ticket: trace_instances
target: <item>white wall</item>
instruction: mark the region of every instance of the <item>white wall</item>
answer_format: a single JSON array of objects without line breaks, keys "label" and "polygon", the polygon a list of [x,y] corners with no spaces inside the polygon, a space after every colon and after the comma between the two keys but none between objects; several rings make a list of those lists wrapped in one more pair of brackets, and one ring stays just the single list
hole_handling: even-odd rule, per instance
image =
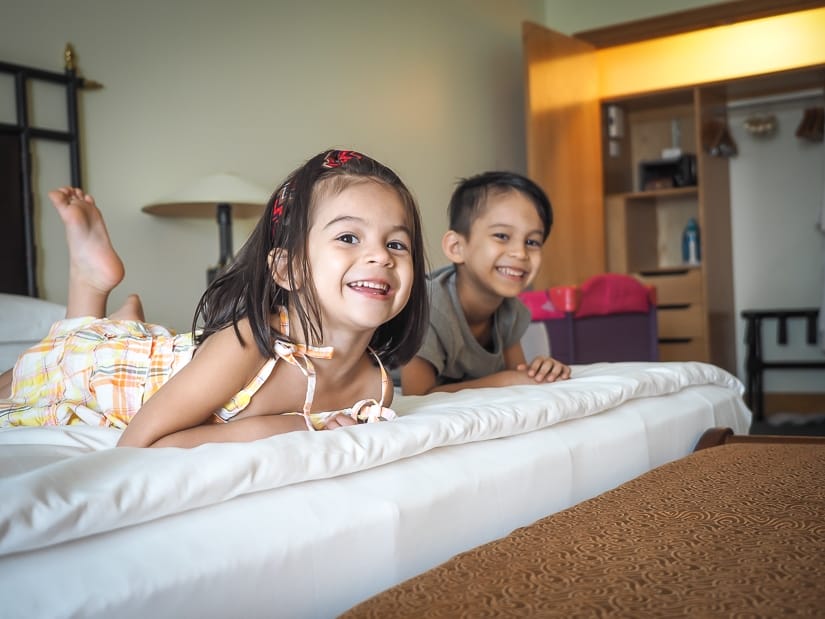
[{"label": "white wall", "polygon": [[[326,146],[351,146],[366,151],[395,168],[420,200],[432,265],[444,263],[438,243],[446,225],[445,207],[456,178],[491,168],[525,169],[521,21],[530,20],[570,33],[708,4],[703,0],[603,2],[599,0],[421,0],[412,4],[385,0],[237,2],[202,0],[128,2],[124,0],[4,0],[0,12],[0,60],[61,71],[64,44],[70,40],[76,47],[81,75],[104,83],[104,89],[81,94],[85,180],[103,208],[116,246],[127,264],[127,279],[113,296],[113,306],[133,290],[142,294],[150,320],[185,330],[204,283],[205,271],[218,257],[217,228],[213,221],[158,219],[140,212],[140,207],[169,194],[201,175],[228,170],[273,188],[295,165]],[[821,237],[811,228],[816,187],[802,190],[804,184],[822,176],[822,145],[805,147],[789,137],[797,118],[794,113],[775,142],[755,144],[732,122],[741,154],[732,161],[736,308],[818,305],[822,282]],[[44,201],[46,189],[68,181],[63,149],[45,144],[37,149],[38,222],[43,240],[40,261],[43,297],[62,302],[65,298],[66,253],[60,224]],[[254,222],[235,220],[235,247],[239,246]],[[37,119],[61,118],[62,103],[36,112]],[[0,79],[0,120],[13,102]],[[815,391],[818,376],[803,372],[806,389]],[[769,372],[769,390],[789,375]],[[774,162],[751,163],[770,156]]]},{"label": "white wall", "polygon": [[[380,0],[249,1],[191,0],[133,2],[124,0],[4,0],[0,12],[0,60],[60,71],[65,42],[75,45],[81,75],[103,83],[103,90],[83,92],[80,101],[86,188],[96,196],[108,221],[110,233],[127,266],[126,280],[111,298],[114,307],[132,290],[143,296],[149,320],[186,330],[205,281],[205,269],[219,258],[215,221],[156,218],[141,212],[140,207],[172,193],[201,175],[232,171],[273,189],[295,165],[328,146],[349,146],[367,152],[397,170],[420,201],[432,265],[443,264],[439,239],[446,227],[446,204],[457,178],[497,167],[525,172],[524,113],[521,21],[543,22],[543,0],[420,0],[411,3]],[[66,294],[66,252],[60,224],[45,201],[46,189],[69,181],[59,147],[38,147],[38,220],[43,246],[40,259],[42,296],[62,303]],[[235,220],[236,249],[251,229],[254,222]],[[8,96],[0,93],[0,112],[8,106]]]},{"label": "white wall", "polygon": [[[735,304],[737,318],[744,309],[820,307],[825,283],[825,235],[816,226],[825,193],[825,146],[795,137],[805,107],[824,104],[820,99],[781,103],[767,103],[729,110],[729,125],[740,154],[730,159]],[[788,323],[789,343],[785,347],[776,344],[776,321],[766,321],[763,327],[764,358],[776,360],[789,359],[823,359],[823,350],[806,344],[805,321],[797,320]],[[769,392],[825,392],[822,371],[771,370],[765,373],[765,390]],[[771,137],[753,137],[742,126],[746,117],[760,114],[774,114],[778,120],[777,132]],[[744,320],[737,321],[737,354],[740,376],[744,376]]]}]

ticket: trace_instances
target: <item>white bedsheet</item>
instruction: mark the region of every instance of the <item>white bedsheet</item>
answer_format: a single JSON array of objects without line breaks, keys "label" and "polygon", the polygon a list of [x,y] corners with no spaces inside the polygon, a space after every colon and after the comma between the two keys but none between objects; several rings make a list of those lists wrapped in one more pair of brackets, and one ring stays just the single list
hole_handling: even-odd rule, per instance
[{"label": "white bedsheet", "polygon": [[101,428],[42,428],[0,430],[0,599],[11,616],[267,616],[334,616],[362,599],[470,548],[613,487],[656,466],[690,453],[704,429],[722,424],[747,433],[751,415],[741,400],[742,383],[721,369],[701,363],[621,363],[574,367],[574,379],[554,385],[482,390],[396,399],[399,420],[329,432],[289,434],[247,444],[214,444],[190,450],[110,449],[119,433]]}]

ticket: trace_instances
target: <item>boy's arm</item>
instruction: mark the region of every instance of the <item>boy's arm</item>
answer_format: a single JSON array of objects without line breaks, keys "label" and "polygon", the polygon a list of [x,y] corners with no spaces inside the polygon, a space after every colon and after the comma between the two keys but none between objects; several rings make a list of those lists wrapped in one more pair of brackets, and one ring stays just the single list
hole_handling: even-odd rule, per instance
[{"label": "boy's arm", "polygon": [[434,366],[422,357],[416,356],[400,369],[401,378],[402,392],[405,395],[424,395],[433,391],[436,385],[436,371]]},{"label": "boy's arm", "polygon": [[507,369],[476,379],[438,385],[436,371],[433,365],[421,357],[416,356],[405,366],[401,368],[402,394],[407,395],[423,395],[436,392],[456,392],[463,389],[489,387],[503,387],[515,385],[527,385],[568,379],[570,375],[570,367],[550,357],[536,357],[528,366],[520,342],[508,348],[503,355]]},{"label": "boy's arm", "polygon": [[504,351],[505,367],[525,373],[534,382],[540,383],[545,382],[554,382],[558,380],[567,380],[570,376],[570,368],[565,364],[551,357],[537,356],[528,363],[525,357],[521,344],[517,343]]},{"label": "boy's arm", "polygon": [[519,368],[519,366],[526,365],[526,359],[521,345],[518,341],[517,343],[504,350],[503,356],[504,358],[506,368],[515,370]]},{"label": "boy's arm", "polygon": [[463,389],[489,387],[501,387],[522,384],[535,384],[536,379],[529,377],[524,370],[509,369],[480,378],[458,382],[437,385],[435,369],[432,364],[421,357],[415,357],[401,369],[402,391],[403,395],[424,395],[436,392],[456,392]]}]

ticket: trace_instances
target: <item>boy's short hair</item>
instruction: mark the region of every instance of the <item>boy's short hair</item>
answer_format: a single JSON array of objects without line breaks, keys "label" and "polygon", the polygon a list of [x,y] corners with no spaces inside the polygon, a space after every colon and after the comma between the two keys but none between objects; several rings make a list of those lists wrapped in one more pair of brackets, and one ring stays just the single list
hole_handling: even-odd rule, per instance
[{"label": "boy's short hair", "polygon": [[553,216],[551,203],[544,191],[534,182],[525,176],[512,172],[490,171],[460,180],[450,199],[448,210],[450,229],[466,237],[469,236],[471,225],[486,207],[488,196],[492,193],[505,193],[509,191],[519,191],[532,201],[544,227],[543,240],[548,238],[553,222]]}]

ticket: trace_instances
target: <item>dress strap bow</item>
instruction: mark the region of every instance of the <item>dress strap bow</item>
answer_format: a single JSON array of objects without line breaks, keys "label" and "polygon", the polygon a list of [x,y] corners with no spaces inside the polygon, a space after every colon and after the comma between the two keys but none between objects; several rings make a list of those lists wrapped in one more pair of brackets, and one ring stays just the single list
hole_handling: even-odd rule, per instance
[{"label": "dress strap bow", "polygon": [[[397,415],[392,409],[383,406],[384,397],[390,378],[377,354],[372,349],[368,349],[376,360],[381,372],[381,398],[379,402],[374,399],[361,400],[348,409],[318,413],[312,413],[311,408],[314,397],[316,378],[315,368],[310,358],[331,359],[334,353],[334,348],[330,346],[318,347],[300,344],[278,339],[274,344],[274,351],[279,358],[298,368],[307,380],[307,389],[302,414],[309,430],[317,430],[324,429],[329,420],[340,414],[348,415],[359,423],[368,423],[395,419]],[[281,333],[289,337],[288,312],[282,306],[280,313]]]}]

